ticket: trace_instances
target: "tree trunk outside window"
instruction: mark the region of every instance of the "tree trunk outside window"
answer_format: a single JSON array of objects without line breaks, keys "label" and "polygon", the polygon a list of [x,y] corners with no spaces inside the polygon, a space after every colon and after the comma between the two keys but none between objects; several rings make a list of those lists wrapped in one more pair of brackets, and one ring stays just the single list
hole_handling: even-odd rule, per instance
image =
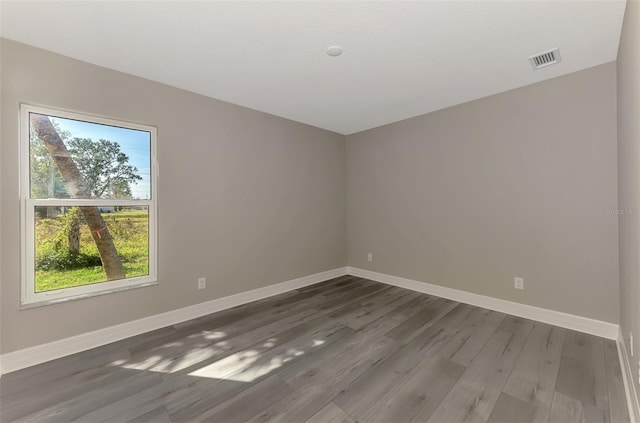
[{"label": "tree trunk outside window", "polygon": [[[91,198],[91,194],[86,185],[83,177],[69,154],[68,150],[47,116],[31,113],[31,122],[56,164],[67,185],[72,198],[85,199]],[[107,226],[96,206],[79,206],[80,210],[89,228],[100,255],[105,272],[108,280],[124,279],[126,276],[120,259]]]}]

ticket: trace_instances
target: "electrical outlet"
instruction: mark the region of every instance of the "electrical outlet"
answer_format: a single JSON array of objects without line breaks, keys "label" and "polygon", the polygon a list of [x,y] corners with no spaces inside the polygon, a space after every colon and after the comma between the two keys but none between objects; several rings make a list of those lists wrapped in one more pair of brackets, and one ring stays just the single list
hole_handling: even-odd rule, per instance
[{"label": "electrical outlet", "polygon": [[204,277],[200,277],[202,278],[198,278],[198,282],[197,286],[199,290],[207,288],[206,287],[206,278]]},{"label": "electrical outlet", "polygon": [[632,358],[634,355],[634,346],[633,333],[631,332],[630,331],[629,336],[630,351]]},{"label": "electrical outlet", "polygon": [[524,289],[524,279],[520,277],[515,277],[514,280],[514,288],[522,290]]},{"label": "electrical outlet", "polygon": [[373,261],[373,255],[372,253],[368,253],[367,258],[368,261],[371,262]]}]

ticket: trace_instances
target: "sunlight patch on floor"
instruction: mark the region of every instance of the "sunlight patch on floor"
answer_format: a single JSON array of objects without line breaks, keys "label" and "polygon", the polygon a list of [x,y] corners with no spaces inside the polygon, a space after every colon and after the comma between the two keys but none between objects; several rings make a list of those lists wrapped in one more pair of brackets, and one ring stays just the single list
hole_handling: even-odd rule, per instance
[{"label": "sunlight patch on floor", "polygon": [[228,335],[225,334],[227,333],[221,332],[207,332],[204,337],[205,339],[210,340],[214,340],[223,338]]},{"label": "sunlight patch on floor", "polygon": [[[110,365],[135,370],[144,370],[165,373],[173,373],[195,365],[209,359],[226,354],[231,348],[231,344],[227,341],[214,341],[227,337],[227,333],[219,331],[204,331],[187,336],[188,342],[178,342],[174,341],[165,343],[154,347],[146,351],[134,353],[130,359],[126,360],[122,359],[112,363]],[[185,345],[191,345],[190,349],[186,350]]]},{"label": "sunlight patch on floor", "polygon": [[[305,354],[305,349],[289,348],[281,348],[281,350],[267,350],[273,347],[275,340],[269,340],[261,346],[268,349],[262,352],[256,349],[242,351],[224,358],[188,374],[191,376],[204,377],[209,378],[250,383],[264,376],[281,367],[285,364]],[[325,344],[324,340],[313,339],[309,344],[307,351],[319,346]]]},{"label": "sunlight patch on floor", "polygon": [[[278,339],[274,337],[269,338],[249,349],[227,355],[233,348],[233,343],[222,339],[228,336],[226,332],[214,331],[204,331],[188,336],[189,342],[168,342],[145,351],[133,354],[131,358],[114,361],[111,365],[127,369],[148,371],[164,373],[173,373],[181,371],[218,357],[222,358],[199,369],[193,371],[188,375],[210,378],[244,382],[251,382],[269,373],[300,356],[304,355],[306,351],[323,345],[326,341],[319,339],[309,339],[301,349],[278,346]],[[185,345],[191,345],[191,349],[185,350]]]}]

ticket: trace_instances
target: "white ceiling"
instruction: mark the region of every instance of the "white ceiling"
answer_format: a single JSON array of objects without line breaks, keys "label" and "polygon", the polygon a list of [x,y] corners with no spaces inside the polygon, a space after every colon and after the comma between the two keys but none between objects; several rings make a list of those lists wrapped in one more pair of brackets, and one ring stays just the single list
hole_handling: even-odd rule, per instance
[{"label": "white ceiling", "polygon": [[[616,60],[625,0],[585,1],[384,1],[255,1],[85,2],[71,1],[1,1],[1,36],[82,60],[336,132],[349,134]],[[533,72],[526,57],[559,46],[563,63]],[[341,57],[330,57],[324,53],[329,46],[338,44],[345,50]]]}]

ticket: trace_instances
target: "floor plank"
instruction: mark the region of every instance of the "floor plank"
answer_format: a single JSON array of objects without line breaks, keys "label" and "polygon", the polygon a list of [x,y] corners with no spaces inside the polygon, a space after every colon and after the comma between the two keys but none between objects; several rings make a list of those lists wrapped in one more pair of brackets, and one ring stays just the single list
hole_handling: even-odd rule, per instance
[{"label": "floor plank", "polygon": [[305,422],[307,423],[357,423],[341,409],[333,403],[330,403],[322,409],[312,417]]},{"label": "floor plank", "polygon": [[556,391],[580,401],[584,407],[585,412],[591,407],[601,410],[608,416],[609,412],[607,379],[605,367],[603,339],[590,335],[573,331],[568,331],[565,340],[556,386]]},{"label": "floor plank", "polygon": [[536,417],[536,408],[531,404],[521,400],[503,392],[498,399],[487,421],[490,423],[532,423]]},{"label": "floor plank", "polygon": [[349,354],[340,353],[340,349],[326,355],[313,366],[300,368],[299,371],[287,376],[287,369],[280,372],[288,383],[295,388],[291,395],[250,421],[255,422],[293,422],[304,421],[310,418],[329,402],[336,395],[373,366],[398,348],[397,344],[392,340],[381,336],[377,338],[369,336],[364,336],[359,340],[367,342],[348,343],[342,344],[342,351]]},{"label": "floor plank", "polygon": [[[134,419],[126,421],[128,423],[173,423],[169,415],[164,407],[160,407],[150,411]],[[124,419],[119,421],[125,421]]]},{"label": "floor plank", "polygon": [[404,304],[421,295],[413,291],[409,291],[394,287],[383,294],[378,296],[371,297],[366,301],[359,303],[348,312],[341,311],[329,316],[332,317],[340,317],[340,321],[349,327],[355,329],[359,329],[374,321]]},{"label": "floor plank", "polygon": [[490,338],[488,342],[475,358],[462,376],[428,421],[433,422],[473,422],[477,421],[486,422],[502,391],[505,382],[511,371],[533,325],[534,322],[512,316],[508,316]]},{"label": "floor plank", "polygon": [[581,401],[578,400],[563,394],[559,392],[555,392],[554,395],[551,408],[549,422],[552,423],[565,423],[569,422],[576,423],[584,423],[585,421],[583,407]]},{"label": "floor plank", "polygon": [[465,367],[441,357],[435,357],[422,361],[415,369],[407,382],[391,395],[371,404],[369,412],[358,421],[384,423],[393,421],[422,422],[426,421],[436,408],[446,396],[460,377],[465,372]]},{"label": "floor plank", "polygon": [[484,309],[477,309],[470,317],[469,325],[463,325],[464,329],[457,334],[454,341],[446,353],[443,351],[444,354],[449,354],[447,358],[464,366],[468,366],[476,356],[499,326],[505,320],[505,315],[501,313]]},{"label": "floor plank", "polygon": [[61,422],[69,422],[75,420],[92,409],[99,408],[109,403],[114,402],[151,387],[161,382],[161,378],[158,374],[150,373],[136,373],[129,377],[114,384],[99,388],[65,400],[57,404],[43,409],[16,420],[18,422],[52,421]]},{"label": "floor plank", "polygon": [[534,414],[532,422],[547,422],[550,411],[560,363],[566,330],[541,323],[536,323],[533,327],[528,339],[504,388],[504,392],[529,404],[534,407]]},{"label": "floor plank", "polygon": [[437,300],[425,302],[422,308],[400,325],[385,334],[388,337],[402,343],[407,343],[414,339],[417,335],[437,322],[445,315],[455,308],[460,303],[444,299],[435,299]]},{"label": "floor plank", "polygon": [[241,423],[246,422],[272,405],[284,399],[292,392],[292,388],[280,379],[276,374],[255,384],[238,394],[216,406],[207,409],[188,419],[179,411],[171,416],[176,421]]},{"label": "floor plank", "polygon": [[334,398],[334,402],[358,421],[370,418],[374,405],[378,404],[393,396],[411,377],[413,371],[422,361],[431,359],[449,344],[451,337],[457,333],[453,322],[470,325],[475,324],[467,319],[473,313],[473,309],[467,313],[466,307],[457,306],[439,320],[439,324],[425,325],[426,328],[396,352],[378,363],[346,389],[342,391]]}]

